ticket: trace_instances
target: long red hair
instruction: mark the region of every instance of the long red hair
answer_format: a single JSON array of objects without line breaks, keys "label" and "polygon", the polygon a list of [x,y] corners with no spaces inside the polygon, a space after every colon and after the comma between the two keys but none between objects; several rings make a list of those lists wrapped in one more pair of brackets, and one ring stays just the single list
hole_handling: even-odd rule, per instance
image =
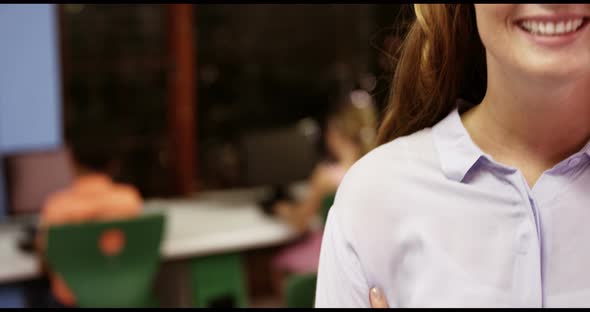
[{"label": "long red hair", "polygon": [[461,98],[476,104],[482,100],[486,90],[486,74],[485,51],[477,30],[474,6],[470,4],[415,4],[414,9],[416,17],[410,27],[399,51],[399,59],[397,63],[390,93],[389,102],[378,130],[377,144],[381,144],[434,125],[450,113],[455,106],[456,99]]}]

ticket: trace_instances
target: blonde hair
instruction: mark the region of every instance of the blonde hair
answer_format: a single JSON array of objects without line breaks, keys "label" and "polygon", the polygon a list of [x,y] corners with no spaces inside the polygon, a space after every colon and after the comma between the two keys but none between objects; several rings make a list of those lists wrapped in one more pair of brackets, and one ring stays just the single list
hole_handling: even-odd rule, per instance
[{"label": "blonde hair", "polygon": [[372,97],[369,93],[363,90],[355,90],[345,99],[343,105],[333,114],[328,119],[328,123],[344,136],[358,145],[361,151],[361,155],[365,154],[375,147],[377,120],[377,115]]},{"label": "blonde hair", "polygon": [[479,103],[485,94],[486,84],[485,50],[477,32],[474,8],[472,4],[414,4],[415,18],[399,50],[400,55],[396,67],[389,98],[389,102],[377,134],[377,143],[382,144],[392,140],[432,126],[444,118],[455,107],[456,99],[461,98],[475,104]]}]

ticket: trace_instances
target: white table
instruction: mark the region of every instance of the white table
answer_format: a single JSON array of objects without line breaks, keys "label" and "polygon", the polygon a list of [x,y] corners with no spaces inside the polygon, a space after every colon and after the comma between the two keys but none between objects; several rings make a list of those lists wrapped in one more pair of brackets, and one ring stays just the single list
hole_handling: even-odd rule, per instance
[{"label": "white table", "polygon": [[12,223],[0,225],[0,283],[7,283],[36,278],[40,274],[38,266],[39,264],[38,259],[34,254],[30,254],[20,250],[18,246],[18,241],[22,233],[22,225],[19,223]]},{"label": "white table", "polygon": [[[169,200],[159,199],[146,200],[146,213],[159,212],[166,214],[166,227],[161,251],[164,260],[172,260],[225,252],[241,251],[286,243],[290,240],[296,238],[298,234],[287,225],[274,218],[264,214],[257,203],[271,191],[267,187],[235,190],[206,192],[200,193],[190,198]],[[17,222],[0,225],[0,284],[35,278],[40,275],[37,257],[19,250],[17,244],[18,238],[22,233],[22,225]],[[299,183],[291,186],[291,192],[295,198],[302,198],[306,192],[305,184]]]},{"label": "white table", "polygon": [[162,254],[165,259],[177,259],[226,252],[241,251],[256,248],[261,248],[284,243],[296,238],[299,234],[290,227],[273,217],[264,214],[258,203],[268,193],[268,189],[259,188],[255,189],[212,192],[203,193],[193,198],[178,200],[151,200],[148,205],[147,211],[162,211],[166,216],[166,226],[162,248]]}]

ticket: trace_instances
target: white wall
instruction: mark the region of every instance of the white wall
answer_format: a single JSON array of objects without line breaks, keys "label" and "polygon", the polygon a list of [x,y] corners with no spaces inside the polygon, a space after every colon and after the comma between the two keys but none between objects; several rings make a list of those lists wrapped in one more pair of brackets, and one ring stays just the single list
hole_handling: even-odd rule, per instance
[{"label": "white wall", "polygon": [[[58,146],[62,143],[61,108],[61,78],[59,57],[57,7],[52,4],[0,4],[0,160],[4,156],[16,153],[53,148]],[[6,204],[4,172],[0,163],[0,217],[6,214]]]},{"label": "white wall", "polygon": [[0,4],[0,153],[5,154],[56,147],[61,143],[61,90],[57,24],[57,9],[55,5],[49,4]]}]

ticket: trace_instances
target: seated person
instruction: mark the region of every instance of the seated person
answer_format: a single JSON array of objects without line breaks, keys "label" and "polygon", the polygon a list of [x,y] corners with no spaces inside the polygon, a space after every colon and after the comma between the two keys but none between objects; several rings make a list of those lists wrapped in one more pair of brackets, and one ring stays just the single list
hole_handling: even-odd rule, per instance
[{"label": "seated person", "polygon": [[[37,247],[41,256],[42,268],[46,268],[43,262],[43,257],[46,247],[47,231],[50,226],[95,221],[103,221],[136,217],[141,213],[142,205],[142,200],[137,190],[132,186],[115,183],[106,175],[93,173],[82,175],[69,188],[52,194],[46,201],[41,211],[39,229],[36,241]],[[58,304],[68,307],[76,306],[76,299],[63,279],[56,273],[47,270],[49,275],[52,293]],[[117,244],[116,241],[101,241],[100,249],[108,250],[110,245]]]},{"label": "seated person", "polygon": [[[279,199],[273,207],[275,214],[302,233],[308,231],[310,224],[322,207],[325,198],[334,194],[340,182],[348,168],[373,147],[373,141],[376,125],[376,115],[371,96],[365,91],[358,90],[352,92],[338,109],[328,117],[325,134],[325,142],[332,161],[319,163],[314,170],[309,180],[309,192],[303,202],[293,202]],[[322,235],[322,230],[308,233],[299,241],[282,249],[273,261],[272,266],[276,285],[280,293],[284,273],[308,273],[317,271]]]}]

